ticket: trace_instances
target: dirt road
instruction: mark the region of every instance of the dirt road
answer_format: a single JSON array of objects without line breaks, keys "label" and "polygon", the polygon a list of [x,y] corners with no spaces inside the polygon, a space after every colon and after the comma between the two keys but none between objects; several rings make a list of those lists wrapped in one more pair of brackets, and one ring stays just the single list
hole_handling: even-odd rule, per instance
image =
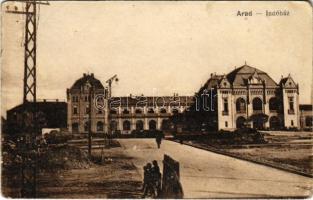
[{"label": "dirt road", "polygon": [[180,162],[181,169],[181,181],[186,198],[214,198],[237,197],[253,198],[264,197],[302,197],[310,195],[312,192],[313,179],[280,170],[225,156],[199,149],[169,141],[163,141],[160,149],[156,148],[155,140],[151,139],[118,139],[122,147],[124,156],[133,157],[132,162],[139,168],[142,175],[142,168],[146,163],[157,159],[162,170],[162,163],[163,155],[167,154]]}]

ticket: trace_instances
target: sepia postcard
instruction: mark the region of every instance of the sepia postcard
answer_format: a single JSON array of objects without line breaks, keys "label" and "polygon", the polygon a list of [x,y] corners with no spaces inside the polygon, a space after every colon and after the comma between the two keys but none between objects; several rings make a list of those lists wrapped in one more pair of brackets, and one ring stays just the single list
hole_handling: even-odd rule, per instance
[{"label": "sepia postcard", "polygon": [[1,198],[122,199],[186,199],[238,199],[311,198],[313,191],[313,160],[312,65],[313,61],[312,18],[312,2],[306,1],[123,1],[79,0],[75,1],[43,0],[6,0],[1,5]]}]

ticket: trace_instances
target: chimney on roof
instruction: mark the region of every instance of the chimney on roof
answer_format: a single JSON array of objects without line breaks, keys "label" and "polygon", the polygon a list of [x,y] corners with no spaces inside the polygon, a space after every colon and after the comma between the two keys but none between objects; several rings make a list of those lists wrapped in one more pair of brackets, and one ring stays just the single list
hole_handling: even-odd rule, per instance
[{"label": "chimney on roof", "polygon": [[83,77],[86,77],[86,73],[83,73]]},{"label": "chimney on roof", "polygon": [[210,75],[211,79],[213,77],[213,73],[211,73]]},{"label": "chimney on roof", "polygon": [[94,78],[94,73],[91,73],[91,77]]}]

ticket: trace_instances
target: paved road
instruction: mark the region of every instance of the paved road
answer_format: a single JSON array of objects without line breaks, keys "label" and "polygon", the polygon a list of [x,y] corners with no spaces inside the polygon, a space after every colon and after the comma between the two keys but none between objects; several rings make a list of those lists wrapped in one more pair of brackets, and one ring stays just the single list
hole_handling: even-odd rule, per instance
[{"label": "paved road", "polygon": [[214,153],[169,141],[162,141],[161,149],[157,149],[154,139],[120,139],[124,154],[133,157],[134,164],[141,169],[148,162],[157,159],[162,170],[162,163],[163,155],[167,154],[176,160],[180,162],[181,169],[181,182],[184,190],[185,198],[208,198],[243,197],[247,198],[270,197],[298,197],[310,195],[312,192],[313,179],[272,168]]}]

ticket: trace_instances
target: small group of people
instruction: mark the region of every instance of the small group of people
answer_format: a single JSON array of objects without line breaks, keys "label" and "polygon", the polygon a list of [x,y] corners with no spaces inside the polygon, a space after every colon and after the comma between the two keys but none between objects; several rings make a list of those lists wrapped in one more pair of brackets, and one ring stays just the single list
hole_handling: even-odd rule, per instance
[{"label": "small group of people", "polygon": [[159,196],[161,191],[161,174],[160,169],[156,160],[155,160],[151,162],[153,163],[147,163],[143,168],[144,172],[143,187],[143,197],[150,196],[154,198]]}]

